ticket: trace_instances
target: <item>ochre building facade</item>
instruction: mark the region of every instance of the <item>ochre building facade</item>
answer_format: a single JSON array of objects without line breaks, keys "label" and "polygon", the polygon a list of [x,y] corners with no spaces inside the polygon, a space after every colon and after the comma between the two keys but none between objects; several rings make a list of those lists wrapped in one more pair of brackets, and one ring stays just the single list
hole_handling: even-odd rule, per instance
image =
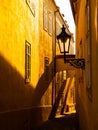
[{"label": "ochre building facade", "polygon": [[98,4],[97,0],[94,1],[90,0],[76,0],[73,5],[74,5],[74,9],[76,28],[76,57],[79,58],[84,58],[85,60],[85,69],[83,70],[77,70],[76,79],[76,102],[76,107],[79,118],[79,124],[80,130],[97,130],[98,128],[98,87],[98,46]]}]

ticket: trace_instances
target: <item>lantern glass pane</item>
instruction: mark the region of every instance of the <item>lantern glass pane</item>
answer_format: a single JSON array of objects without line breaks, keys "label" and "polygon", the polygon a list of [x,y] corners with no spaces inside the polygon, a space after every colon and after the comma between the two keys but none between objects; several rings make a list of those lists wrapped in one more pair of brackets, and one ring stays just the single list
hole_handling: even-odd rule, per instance
[{"label": "lantern glass pane", "polygon": [[64,45],[62,44],[64,44],[60,39],[59,42],[60,53],[64,53]]},{"label": "lantern glass pane", "polygon": [[69,44],[69,40],[68,38],[65,44],[65,49],[66,53],[69,53],[69,48],[70,42]]},{"label": "lantern glass pane", "polygon": [[[65,48],[65,52],[68,53],[69,53],[69,43],[70,45],[69,40],[68,38],[64,44],[59,38],[59,43],[60,53],[64,53],[64,46]],[[65,43],[65,47],[64,45]]]}]

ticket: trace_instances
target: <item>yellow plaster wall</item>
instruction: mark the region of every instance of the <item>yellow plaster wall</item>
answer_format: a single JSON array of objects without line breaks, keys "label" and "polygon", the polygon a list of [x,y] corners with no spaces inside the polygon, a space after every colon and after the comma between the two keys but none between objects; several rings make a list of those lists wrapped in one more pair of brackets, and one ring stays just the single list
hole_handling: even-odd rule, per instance
[{"label": "yellow plaster wall", "polygon": [[[24,129],[25,122],[27,122],[28,128],[35,125],[44,120],[48,119],[49,113],[52,106],[52,73],[53,69],[52,63],[53,65],[52,53],[52,49],[53,35],[49,35],[49,33],[43,29],[43,1],[41,0],[36,0],[35,3],[36,4],[35,9],[35,13],[34,15],[26,1],[27,0],[14,0],[10,0],[10,4],[8,0],[4,0],[1,2],[0,9],[0,75],[0,112],[3,116],[1,117],[6,116],[2,122],[2,118],[0,118],[0,122],[2,123],[6,122],[10,129],[10,124],[14,129],[20,128],[21,125]],[[29,42],[31,45],[31,80],[29,84],[25,83],[25,40]],[[45,73],[44,60],[45,56],[49,58],[49,82],[45,82]],[[50,12],[51,10],[53,17],[55,16],[53,15],[55,8],[56,8],[54,2],[52,0],[50,1],[45,1]],[[8,119],[10,119],[10,122],[8,122]],[[19,123],[17,120],[20,119]],[[16,125],[17,123],[17,127],[15,127]],[[25,113],[26,111],[26,114],[22,114]],[[5,125],[3,128],[6,127]],[[48,115],[47,113],[48,110]],[[12,119],[14,118],[15,120]]]},{"label": "yellow plaster wall", "polygon": [[[0,64],[1,66],[0,73],[2,73],[0,76],[0,96],[2,107],[1,106],[1,111],[5,111],[13,109],[22,108],[26,106],[32,106],[32,93],[38,82],[39,76],[39,47],[38,49],[39,41],[39,32],[37,24],[38,26],[38,15],[39,17],[38,10],[39,12],[38,7],[37,5],[36,7],[36,15],[33,14],[25,0],[23,1],[11,0],[10,3],[6,0],[5,0],[1,2],[0,11],[0,58],[1,56]],[[31,45],[31,80],[30,84],[25,84],[25,40],[27,40]],[[38,5],[38,1],[36,1],[37,4]]]},{"label": "yellow plaster wall", "polygon": [[[35,86],[38,79],[38,55],[38,40],[39,40],[36,34],[37,33],[38,35],[38,30],[36,26],[36,24],[38,25],[37,15],[35,17],[31,12],[26,2],[27,1],[16,1],[18,0],[13,1],[11,0],[10,3],[10,5],[7,1],[3,1],[1,4],[0,9],[0,30],[0,44],[1,42],[0,48],[0,52],[3,57],[20,73],[23,78],[24,78],[25,74],[25,68],[24,70],[25,62],[25,40],[27,40],[31,45],[31,56],[33,57],[30,63],[34,65],[31,68],[37,72],[35,74],[33,70],[31,73],[32,73],[32,82],[34,86]],[[36,15],[37,13],[36,11]],[[34,76],[35,75],[37,76]]]},{"label": "yellow plaster wall", "polygon": [[[46,90],[42,97],[41,102],[41,103],[43,106],[47,105],[45,106],[50,105],[51,107],[52,103],[52,78],[51,80],[52,74],[52,68],[53,70],[52,65],[53,63],[52,54],[53,56],[52,51],[52,35],[49,34],[48,30],[45,30],[43,26],[44,25],[43,20],[44,16],[43,18],[43,9],[44,3],[47,8],[47,11],[51,11],[52,15],[52,20],[53,18],[53,12],[55,8],[53,7],[55,7],[52,1],[50,1],[44,0],[43,2],[40,0],[39,15],[40,19],[39,17],[40,20],[39,25],[39,54],[40,56],[39,60],[39,64],[40,68],[39,71],[40,79],[43,75],[44,73],[45,75],[45,66],[44,61],[46,56],[47,57],[49,58],[49,77],[48,81],[45,81],[44,79],[43,84],[47,85],[46,86]],[[52,6],[52,7],[50,6],[51,4]]]},{"label": "yellow plaster wall", "polygon": [[[86,129],[89,130],[94,130],[98,128],[97,126],[98,118],[97,120],[98,111],[97,107],[98,103],[97,104],[98,99],[97,92],[98,94],[97,84],[98,70],[97,51],[98,53],[97,36],[97,6],[96,2],[90,0],[90,27],[91,37],[90,35],[91,41],[91,60],[92,82],[91,80],[92,86],[91,84],[92,90],[88,90],[86,87],[86,75],[85,70],[77,70],[77,78],[76,82],[77,86],[77,112],[79,112],[80,128],[82,130]],[[76,27],[77,26],[76,30],[77,30],[76,40],[77,38],[77,57],[81,56],[80,52],[81,52],[80,44],[79,44],[82,39],[82,51],[83,49],[82,55],[85,59],[85,48],[86,40],[85,42],[86,32],[85,34],[86,30],[85,18],[86,20],[85,13],[86,5],[86,0],[81,0],[83,1],[78,1],[78,8],[77,13],[78,19]]]}]

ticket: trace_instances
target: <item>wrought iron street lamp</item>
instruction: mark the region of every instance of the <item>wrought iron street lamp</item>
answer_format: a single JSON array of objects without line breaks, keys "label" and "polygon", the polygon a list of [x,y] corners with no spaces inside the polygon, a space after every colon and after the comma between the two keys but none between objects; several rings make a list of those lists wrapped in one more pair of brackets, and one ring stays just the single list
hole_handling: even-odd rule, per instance
[{"label": "wrought iron street lamp", "polygon": [[66,63],[66,53],[69,53],[70,43],[71,37],[72,36],[66,33],[64,25],[63,24],[62,31],[57,37],[59,46],[59,48],[61,53],[64,53],[64,63]]},{"label": "wrought iron street lamp", "polygon": [[60,34],[58,35],[57,36],[58,43],[59,45],[60,53],[64,53],[64,63],[69,63],[76,68],[80,68],[84,69],[85,67],[85,59],[84,58],[80,58],[76,59],[77,58],[71,58],[67,59],[66,57],[66,53],[69,53],[70,46],[71,36],[72,35],[70,35],[67,33],[66,33],[64,25],[62,26],[62,30]]}]

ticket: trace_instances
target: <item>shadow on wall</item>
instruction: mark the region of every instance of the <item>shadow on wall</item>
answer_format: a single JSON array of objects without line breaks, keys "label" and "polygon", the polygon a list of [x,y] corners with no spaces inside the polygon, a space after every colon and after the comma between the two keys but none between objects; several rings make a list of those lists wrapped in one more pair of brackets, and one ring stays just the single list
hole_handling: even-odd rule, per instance
[{"label": "shadow on wall", "polygon": [[0,75],[1,73],[0,78],[0,111],[2,112],[6,111],[10,111],[14,109],[16,109],[23,108],[23,107],[31,105],[32,101],[30,101],[32,98],[33,91],[33,87],[30,86],[25,84],[24,79],[15,68],[12,67],[4,58],[0,56]]},{"label": "shadow on wall", "polygon": [[[87,115],[87,113],[82,101],[80,97],[79,96],[78,94],[77,101],[77,114],[79,121],[79,129],[84,130],[82,129],[87,130],[90,128],[86,125],[88,125],[88,123],[90,127],[91,127],[90,124],[88,122],[87,124],[87,118],[89,118]],[[78,105],[80,104],[80,106]],[[79,101],[79,104],[78,103]]]},{"label": "shadow on wall", "polygon": [[[42,122],[42,116],[41,109],[39,110],[40,109],[36,106],[40,104],[40,101],[45,92],[46,92],[49,85],[52,80],[52,78],[50,78],[45,84],[45,78],[46,72],[42,75],[37,84],[36,89],[32,88],[34,87],[29,85],[30,84],[25,84],[25,80],[24,77],[21,76],[18,71],[14,68],[1,56],[0,57],[0,129],[3,130],[11,128],[10,129],[10,130],[13,129],[15,130],[29,129],[29,127],[33,127],[33,125],[36,125]],[[52,66],[53,64],[52,62],[49,66],[49,70],[52,70]]]},{"label": "shadow on wall", "polygon": [[[42,97],[47,90],[49,86],[50,83],[52,82],[52,70],[53,62],[51,62],[51,63],[48,67],[49,71],[49,75],[50,75],[49,77],[47,81],[45,78],[47,76],[47,72],[45,71],[42,75],[38,82],[35,90],[33,94],[33,103],[34,105],[38,105],[39,104]],[[36,101],[36,102],[35,103],[35,101]]]}]

